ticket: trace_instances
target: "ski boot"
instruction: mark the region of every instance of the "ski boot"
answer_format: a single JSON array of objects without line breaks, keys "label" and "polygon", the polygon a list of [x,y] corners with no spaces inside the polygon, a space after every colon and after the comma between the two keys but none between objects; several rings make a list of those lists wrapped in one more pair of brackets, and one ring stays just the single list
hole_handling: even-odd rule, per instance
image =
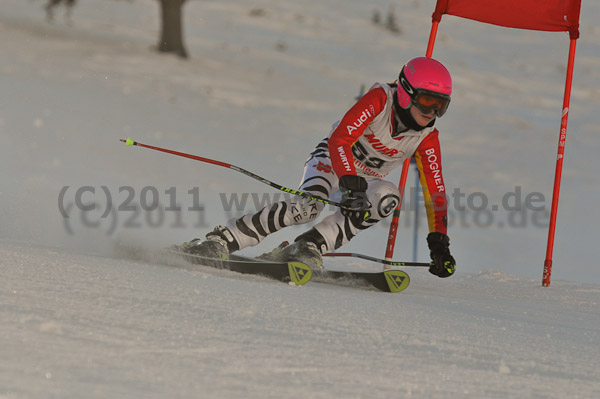
[{"label": "ski boot", "polygon": [[221,259],[228,259],[230,253],[239,249],[239,245],[229,230],[225,227],[221,226],[217,226],[214,230],[206,235],[206,240],[195,239],[189,242],[184,243],[181,247],[182,251],[189,254],[210,258]]},{"label": "ski boot", "polygon": [[303,263],[314,269],[323,268],[322,254],[320,248],[327,248],[324,238],[317,230],[313,228],[307,232],[297,237],[294,243],[290,244],[286,241],[272,251],[259,256],[258,258],[278,262],[286,262],[295,261]]}]

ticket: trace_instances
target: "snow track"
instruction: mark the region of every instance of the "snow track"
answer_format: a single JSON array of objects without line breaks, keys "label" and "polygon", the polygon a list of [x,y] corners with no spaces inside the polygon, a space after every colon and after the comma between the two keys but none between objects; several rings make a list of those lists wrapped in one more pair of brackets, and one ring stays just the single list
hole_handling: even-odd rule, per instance
[{"label": "snow track", "polygon": [[556,397],[591,398],[600,395],[600,290],[599,286],[556,281],[550,289],[541,288],[538,282],[496,272],[456,276],[443,281],[420,271],[412,271],[413,283],[404,293],[395,294],[315,283],[296,288],[263,278],[207,268],[189,270],[140,262],[75,254],[64,251],[0,242],[0,357],[0,395],[9,398],[93,398],[120,397],[237,398],[423,397],[434,398],[461,397]]}]

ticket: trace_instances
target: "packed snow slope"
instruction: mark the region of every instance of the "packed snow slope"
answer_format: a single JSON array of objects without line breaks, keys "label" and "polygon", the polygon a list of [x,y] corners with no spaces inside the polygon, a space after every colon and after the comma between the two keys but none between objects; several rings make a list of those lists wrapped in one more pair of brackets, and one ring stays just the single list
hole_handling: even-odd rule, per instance
[{"label": "packed snow slope", "polygon": [[373,398],[396,397],[437,398],[596,398],[600,393],[600,286],[556,281],[548,290],[533,281],[498,272],[463,273],[447,280],[431,278],[425,270],[412,271],[412,285],[402,294],[385,294],[378,291],[317,283],[295,287],[271,280],[207,268],[175,268],[153,264],[80,255],[55,250],[4,242],[0,247],[1,308],[0,345],[0,397],[5,398],[317,398]]},{"label": "packed snow slope", "polygon": [[[46,23],[41,2],[2,0],[0,7],[0,168],[0,398],[267,397],[592,397],[600,396],[600,271],[595,250],[598,224],[600,91],[600,30],[593,18],[600,14],[600,2],[584,1],[575,72],[551,288],[540,288],[568,49],[568,35],[506,29],[444,16],[434,55],[450,68],[455,88],[449,112],[439,122],[446,186],[460,195],[451,199],[449,234],[459,270],[451,279],[437,279],[423,270],[408,270],[413,280],[404,294],[388,295],[362,288],[314,283],[301,287],[206,268],[174,267],[124,258],[115,248],[134,246],[150,250],[202,236],[215,225],[276,200],[276,192],[234,171],[134,147],[129,149],[117,140],[130,136],[141,142],[229,162],[295,189],[308,153],[353,102],[363,85],[394,80],[405,60],[424,54],[434,1],[385,2],[381,1],[188,1],[185,7],[185,36],[191,59],[184,61],[150,51],[158,36],[158,9],[156,0],[80,1],[69,24],[58,14],[54,23]],[[381,257],[389,224],[383,223],[358,237],[344,249]],[[395,257],[412,260],[414,210],[403,212]],[[370,21],[375,9],[385,17],[392,5],[402,34],[394,34]],[[285,230],[245,253],[260,253],[304,231],[307,226]],[[327,266],[344,269],[374,268],[365,262],[327,260]],[[417,260],[428,259],[422,209]],[[407,192],[414,192],[412,171]]]}]

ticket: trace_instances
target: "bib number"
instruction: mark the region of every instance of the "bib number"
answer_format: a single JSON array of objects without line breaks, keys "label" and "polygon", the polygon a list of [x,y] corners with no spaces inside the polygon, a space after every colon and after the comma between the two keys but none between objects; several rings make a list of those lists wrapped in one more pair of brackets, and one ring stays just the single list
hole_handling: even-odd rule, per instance
[{"label": "bib number", "polygon": [[370,168],[379,169],[387,162],[379,158],[373,157],[368,157],[368,152],[360,142],[356,142],[352,147],[353,157],[354,155],[355,159],[361,162],[365,165]]}]

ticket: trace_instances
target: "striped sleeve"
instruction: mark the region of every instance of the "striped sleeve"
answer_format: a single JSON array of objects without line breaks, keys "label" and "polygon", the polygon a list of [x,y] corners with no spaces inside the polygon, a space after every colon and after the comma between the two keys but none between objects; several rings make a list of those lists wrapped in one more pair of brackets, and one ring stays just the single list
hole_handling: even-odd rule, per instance
[{"label": "striped sleeve", "polygon": [[414,155],[419,172],[419,178],[422,186],[429,227],[429,232],[439,232],[447,235],[447,204],[446,191],[442,173],[441,156],[439,140],[439,132],[435,129],[419,146]]}]

